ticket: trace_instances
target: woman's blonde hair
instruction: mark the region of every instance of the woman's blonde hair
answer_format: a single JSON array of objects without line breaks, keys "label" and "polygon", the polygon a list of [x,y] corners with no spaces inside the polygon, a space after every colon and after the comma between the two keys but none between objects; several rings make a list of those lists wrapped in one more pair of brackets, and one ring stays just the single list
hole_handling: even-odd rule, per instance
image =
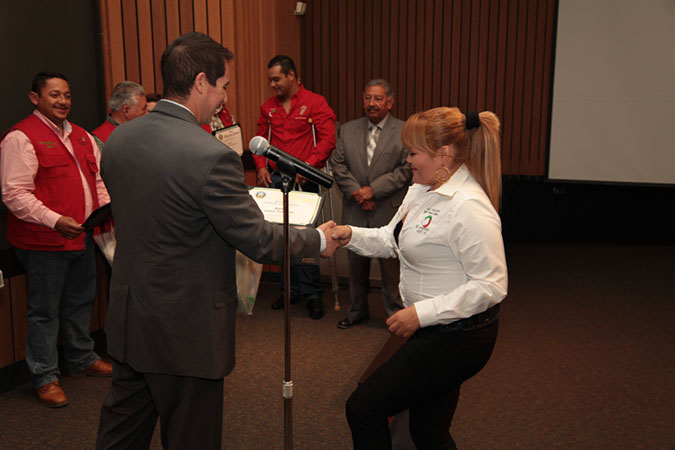
[{"label": "woman's blonde hair", "polygon": [[486,193],[495,209],[499,210],[501,194],[500,124],[499,120],[495,114],[488,111],[477,113],[477,124],[471,124],[467,130],[467,116],[457,108],[440,107],[412,115],[406,122],[402,131],[402,141],[406,148],[424,151],[436,156],[442,146],[449,146],[455,149],[455,161],[457,165],[466,164],[471,173]]}]

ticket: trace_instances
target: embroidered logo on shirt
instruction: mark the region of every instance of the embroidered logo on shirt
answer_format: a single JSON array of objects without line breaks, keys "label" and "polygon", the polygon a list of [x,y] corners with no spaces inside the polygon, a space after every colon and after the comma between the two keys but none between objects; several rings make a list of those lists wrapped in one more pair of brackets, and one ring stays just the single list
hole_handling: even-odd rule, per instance
[{"label": "embroidered logo on shirt", "polygon": [[300,109],[300,115],[304,115],[305,111],[306,113],[307,108],[304,104]]},{"label": "embroidered logo on shirt", "polygon": [[40,144],[45,146],[49,149],[50,149],[56,146],[57,144],[56,142],[50,141],[39,141]]},{"label": "embroidered logo on shirt", "polygon": [[425,217],[422,222],[422,226],[425,228],[427,228],[430,224],[432,220],[432,216],[430,215],[429,215]]},{"label": "embroidered logo on shirt", "polygon": [[276,108],[274,108],[269,111],[268,116],[271,117],[276,113]]},{"label": "embroidered logo on shirt", "polygon": [[86,137],[82,137],[79,139],[79,143],[82,145],[86,145],[87,144],[87,140]]},{"label": "embroidered logo on shirt", "polygon": [[416,227],[416,232],[422,234],[420,233],[425,233],[429,232],[430,228],[429,228],[432,221],[434,217],[436,217],[440,214],[440,210],[435,208],[425,208],[422,214],[422,219],[420,223]]}]

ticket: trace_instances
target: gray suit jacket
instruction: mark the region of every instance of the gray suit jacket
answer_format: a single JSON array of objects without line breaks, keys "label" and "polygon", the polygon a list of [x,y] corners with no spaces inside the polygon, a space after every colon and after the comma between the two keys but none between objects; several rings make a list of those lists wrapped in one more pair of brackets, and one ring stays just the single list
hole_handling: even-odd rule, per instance
[{"label": "gray suit jacket", "polygon": [[[196,118],[186,109],[162,100],[149,114],[119,126],[110,136],[101,165],[103,178],[110,193],[117,241],[106,327],[108,351],[113,358],[127,363],[137,371],[216,379],[224,377],[234,367],[234,334],[236,303],[235,248],[258,262],[279,264],[283,257],[283,231],[281,226],[267,222],[248,192],[240,157],[200,127]],[[291,258],[293,263],[318,263],[320,239],[316,230],[291,230]]]},{"label": "gray suit jacket", "polygon": [[[370,166],[367,165],[366,151],[368,135],[368,118],[364,117],[341,125],[336,147],[330,161],[334,178],[343,195],[343,223],[364,227],[378,227],[387,225],[401,204],[411,180],[411,170],[406,161],[408,153],[401,141],[401,132],[404,122],[389,115],[379,136]],[[370,186],[375,192],[376,210],[369,212],[362,210],[351,195],[363,186]]]}]

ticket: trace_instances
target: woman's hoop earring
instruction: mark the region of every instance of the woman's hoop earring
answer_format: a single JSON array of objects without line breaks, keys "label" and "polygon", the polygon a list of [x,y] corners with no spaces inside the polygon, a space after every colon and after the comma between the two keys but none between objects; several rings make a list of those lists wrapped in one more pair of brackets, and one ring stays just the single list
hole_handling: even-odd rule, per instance
[{"label": "woman's hoop earring", "polygon": [[[444,166],[442,166],[442,167],[436,170],[435,173],[435,177],[438,182],[442,184],[446,182],[450,179],[452,174],[448,168]],[[443,179],[439,174],[439,173],[442,169],[445,173],[445,177]]]}]

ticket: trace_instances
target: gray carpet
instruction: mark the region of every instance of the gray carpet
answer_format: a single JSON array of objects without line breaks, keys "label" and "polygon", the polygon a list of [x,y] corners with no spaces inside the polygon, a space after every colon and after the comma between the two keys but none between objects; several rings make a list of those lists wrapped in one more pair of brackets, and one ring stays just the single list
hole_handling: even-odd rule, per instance
[{"label": "gray carpet", "polygon": [[[675,248],[658,246],[510,245],[506,248],[510,275],[510,293],[505,305],[496,349],[485,370],[464,385],[451,431],[460,449],[569,448],[675,448]],[[293,305],[293,379],[295,383],[294,416],[295,447],[299,449],[351,449],[349,430],[344,415],[344,403],[360,376],[388,338],[379,293],[371,293],[372,321],[345,331],[335,328],[346,310],[347,290],[340,291],[344,311],[334,312],[329,294],[324,297],[327,315],[317,322],[308,318],[303,304]],[[283,312],[268,309],[278,294],[278,286],[263,283],[253,315],[238,317],[237,367],[225,382],[224,444],[227,449],[283,449],[283,401],[280,394],[283,375]],[[93,448],[99,408],[110,380],[68,375],[61,382],[72,404],[56,411],[39,406],[28,384],[0,396],[0,449],[47,448]],[[156,435],[152,448],[162,447]]]}]

